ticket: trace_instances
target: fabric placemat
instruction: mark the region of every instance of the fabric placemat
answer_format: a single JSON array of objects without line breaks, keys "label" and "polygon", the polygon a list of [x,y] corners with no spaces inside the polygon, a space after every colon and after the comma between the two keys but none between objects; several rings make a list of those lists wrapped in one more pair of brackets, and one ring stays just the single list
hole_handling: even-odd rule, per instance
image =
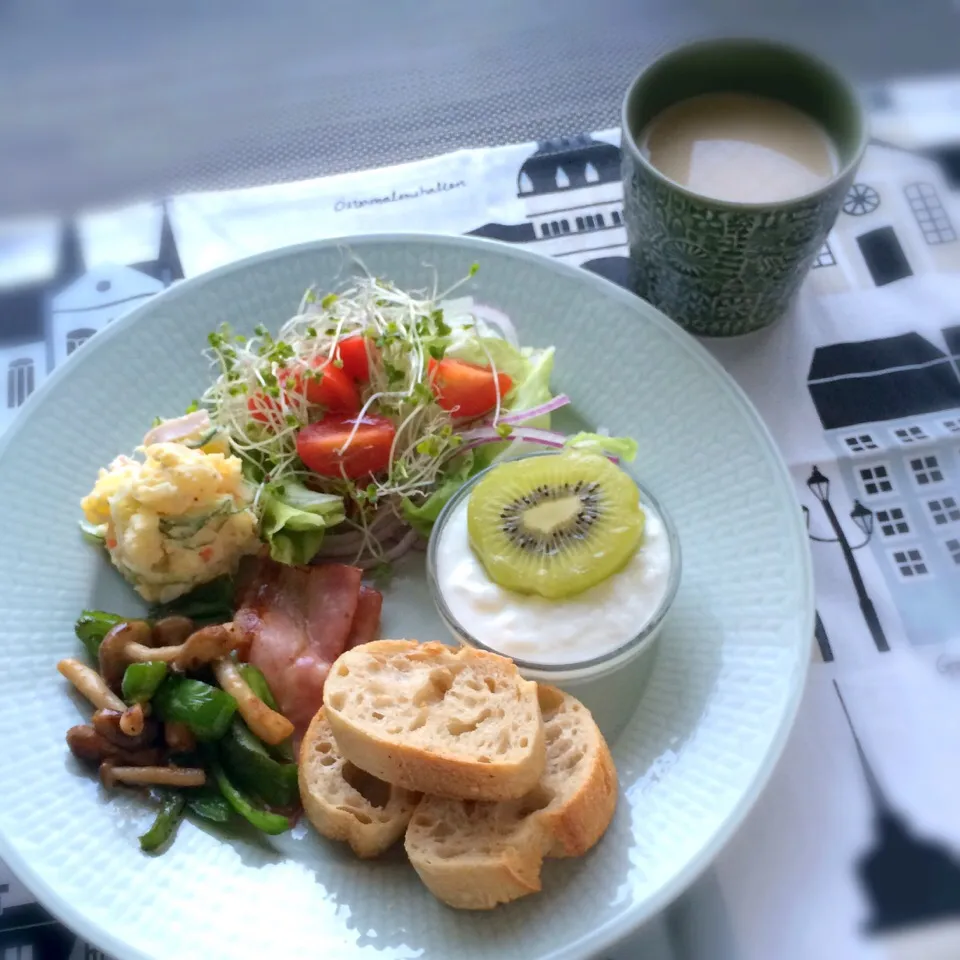
[{"label": "fabric placemat", "polygon": [[[869,91],[875,140],[791,315],[773,329],[742,339],[706,343],[755,402],[781,448],[808,516],[818,590],[815,659],[801,713],[783,760],[748,821],[705,877],[674,908],[602,960],[806,960],[810,958],[923,958],[960,956],[960,779],[955,772],[960,743],[960,79],[900,83]],[[69,222],[20,222],[0,228],[0,431],[51,371],[110,321],[172,283],[250,254],[302,241],[357,233],[402,231],[468,233],[515,242],[623,283],[626,272],[618,130],[490,149],[462,151],[398,167],[239,191],[193,194],[79,217]],[[100,956],[50,918],[0,864],[0,955],[5,959]]]}]

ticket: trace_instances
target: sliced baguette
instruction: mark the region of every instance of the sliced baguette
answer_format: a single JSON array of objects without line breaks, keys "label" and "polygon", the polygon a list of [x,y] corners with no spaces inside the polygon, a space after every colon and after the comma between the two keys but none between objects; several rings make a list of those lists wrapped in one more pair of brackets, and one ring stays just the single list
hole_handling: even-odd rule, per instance
[{"label": "sliced baguette", "polygon": [[547,758],[546,770],[536,787],[522,799],[498,803],[472,803],[425,796],[418,806],[406,834],[405,847],[409,859],[428,889],[445,904],[462,909],[489,909],[541,889],[540,874],[544,856],[567,857],[583,855],[600,839],[611,821],[617,803],[617,776],[609,750],[589,711],[574,698],[550,686],[540,686],[539,699],[545,723]]},{"label": "sliced baguette", "polygon": [[402,836],[420,799],[419,795],[379,780],[353,766],[339,752],[322,707],[309,726],[300,748],[299,788],[305,813],[317,831],[330,839],[347,842],[359,858],[377,857]]},{"label": "sliced baguette", "polygon": [[356,766],[382,780],[413,791],[451,798],[496,801],[521,797],[537,784],[545,765],[544,731],[535,683],[523,679],[510,659],[464,647],[457,650],[437,642],[421,644],[404,640],[382,640],[356,647],[342,654],[330,669],[323,695],[326,714],[341,753]]}]

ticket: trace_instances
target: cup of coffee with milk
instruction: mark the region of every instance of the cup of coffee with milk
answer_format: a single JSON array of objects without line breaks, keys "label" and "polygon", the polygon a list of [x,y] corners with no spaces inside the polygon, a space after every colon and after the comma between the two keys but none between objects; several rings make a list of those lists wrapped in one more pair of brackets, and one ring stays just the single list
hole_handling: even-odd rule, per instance
[{"label": "cup of coffee with milk", "polygon": [[866,146],[866,124],[854,90],[831,67],[794,48],[763,40],[722,40],[698,43],[675,50],[652,64],[630,86],[623,105],[622,148],[626,220],[634,290],[692,333],[703,336],[730,336],[753,332],[778,320],[786,311],[834,223]]}]

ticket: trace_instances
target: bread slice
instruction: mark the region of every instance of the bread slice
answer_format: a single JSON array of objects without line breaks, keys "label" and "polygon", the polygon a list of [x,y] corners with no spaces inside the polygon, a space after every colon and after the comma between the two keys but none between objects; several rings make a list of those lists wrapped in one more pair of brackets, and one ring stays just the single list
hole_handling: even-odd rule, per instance
[{"label": "bread slice", "polygon": [[339,751],[322,707],[310,724],[300,747],[299,785],[301,798],[306,815],[319,833],[331,839],[347,842],[360,858],[377,857],[402,836],[420,799],[419,795],[385,783],[356,768]]},{"label": "bread slice", "polygon": [[324,688],[323,699],[327,717],[341,753],[356,766],[378,778],[413,791],[452,798],[494,801],[521,797],[537,784],[545,765],[544,731],[535,683],[523,679],[510,659],[465,647],[457,649],[435,642],[422,644],[404,640],[380,640],[345,651],[332,666]]},{"label": "bread slice", "polygon": [[405,846],[409,859],[428,889],[441,901],[460,909],[489,909],[541,889],[540,875],[543,858],[581,856],[597,843],[611,821],[617,803],[617,776],[609,749],[588,710],[574,698],[550,686],[540,686],[539,700],[545,724],[547,764],[540,782],[523,799],[497,803],[474,803],[423,797],[406,833]]}]

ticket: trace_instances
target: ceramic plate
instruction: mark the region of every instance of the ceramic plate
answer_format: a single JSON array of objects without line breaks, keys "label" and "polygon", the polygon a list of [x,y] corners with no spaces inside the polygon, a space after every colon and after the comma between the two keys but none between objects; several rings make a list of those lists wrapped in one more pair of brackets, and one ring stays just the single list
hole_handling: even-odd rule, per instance
[{"label": "ceramic plate", "polygon": [[[697,343],[649,305],[590,273],[503,245],[481,240],[404,235],[311,244],[255,257],[180,284],[101,332],[32,397],[0,447],[0,499],[5,513],[0,548],[0,854],[46,906],[82,935],[116,958],[311,957],[440,960],[516,956],[537,960],[592,957],[663,908],[708,864],[747,813],[781,751],[801,695],[813,629],[812,584],[805,532],[788,475],[757,414],[733,382]],[[205,334],[225,320],[247,333],[259,322],[274,330],[291,315],[309,283],[330,284],[349,267],[345,245],[374,273],[409,288],[454,282],[476,261],[481,269],[465,293],[510,315],[525,345],[557,347],[553,388],[568,393],[578,422],[636,438],[641,452],[633,468],[676,521],[683,549],[683,581],[651,675],[630,720],[612,744],[622,786],[617,814],[604,840],[583,860],[546,862],[542,893],[485,915],[454,912],[431,898],[400,852],[369,864],[312,833],[305,824],[276,841],[227,840],[187,822],[170,851],[155,859],[140,854],[136,838],[153,817],[148,806],[133,797],[108,796],[68,755],[63,733],[88,715],[54,669],[57,659],[78,653],[72,623],[85,606],[138,613],[136,598],[78,532],[79,502],[102,464],[137,445],[154,416],[176,416],[207,384]],[[448,640],[428,599],[420,555],[409,562],[385,598],[384,635]]]}]

